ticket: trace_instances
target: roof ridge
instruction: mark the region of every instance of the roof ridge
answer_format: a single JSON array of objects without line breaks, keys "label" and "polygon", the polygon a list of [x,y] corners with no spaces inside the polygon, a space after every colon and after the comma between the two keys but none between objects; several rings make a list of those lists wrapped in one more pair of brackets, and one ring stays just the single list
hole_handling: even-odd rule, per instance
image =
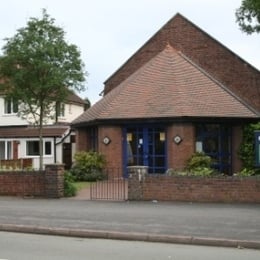
[{"label": "roof ridge", "polygon": [[[125,60],[122,65],[117,68],[104,82],[104,85],[111,78],[122,68],[127,64],[132,57],[133,57],[147,44],[169,23],[178,16],[185,18],[184,16],[177,12],[167,21],[161,26],[160,27],[155,33],[153,33],[151,37],[147,40],[135,51],[133,53],[130,57]],[[160,52],[159,50],[153,58]],[[101,93],[104,92],[105,88],[104,89]],[[148,59],[147,63],[149,61]]]},{"label": "roof ridge", "polygon": [[[167,22],[171,22],[174,18],[178,16],[180,17],[189,23],[212,40],[214,41],[223,48],[230,52],[233,55],[237,58],[241,60],[244,63],[249,66],[253,69],[259,72],[259,69],[243,58],[237,53],[235,52],[234,51],[219,40],[206,31],[200,26],[196,24],[188,18],[180,13],[177,13]],[[167,24],[166,22],[165,26]]]}]

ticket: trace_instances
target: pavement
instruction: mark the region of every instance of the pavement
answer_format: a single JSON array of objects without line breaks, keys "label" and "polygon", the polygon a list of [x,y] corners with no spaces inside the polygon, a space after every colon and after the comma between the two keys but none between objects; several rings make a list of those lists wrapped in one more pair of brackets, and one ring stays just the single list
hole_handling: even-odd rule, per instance
[{"label": "pavement", "polygon": [[260,204],[185,203],[152,201],[143,202],[125,201],[91,201],[82,199],[82,197],[78,199],[42,199],[7,197],[0,197],[0,231],[20,232],[93,238],[97,238],[159,242],[232,247],[260,249]]}]

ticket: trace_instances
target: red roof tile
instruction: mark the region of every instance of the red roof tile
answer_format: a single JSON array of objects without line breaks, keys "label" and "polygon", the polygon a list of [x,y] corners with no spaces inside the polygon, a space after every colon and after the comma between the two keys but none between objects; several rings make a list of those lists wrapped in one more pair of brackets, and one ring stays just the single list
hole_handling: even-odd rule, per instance
[{"label": "red roof tile", "polygon": [[165,49],[149,61],[129,77],[73,122],[73,124],[79,124],[89,122],[96,120],[111,119],[131,119],[154,118],[187,117],[198,117],[255,118],[260,117],[260,115],[237,97],[226,88],[181,53],[168,45]]}]

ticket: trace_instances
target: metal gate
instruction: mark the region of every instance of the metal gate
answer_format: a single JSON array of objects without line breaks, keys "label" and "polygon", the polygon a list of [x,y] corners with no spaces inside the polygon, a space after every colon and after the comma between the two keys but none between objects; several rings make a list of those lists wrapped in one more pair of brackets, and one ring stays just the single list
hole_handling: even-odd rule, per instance
[{"label": "metal gate", "polygon": [[122,172],[118,170],[113,170],[109,169],[111,170],[106,170],[104,180],[95,182],[91,184],[90,189],[90,199],[93,200],[108,200],[119,201],[123,201],[128,199],[128,183],[127,179],[123,178]]}]

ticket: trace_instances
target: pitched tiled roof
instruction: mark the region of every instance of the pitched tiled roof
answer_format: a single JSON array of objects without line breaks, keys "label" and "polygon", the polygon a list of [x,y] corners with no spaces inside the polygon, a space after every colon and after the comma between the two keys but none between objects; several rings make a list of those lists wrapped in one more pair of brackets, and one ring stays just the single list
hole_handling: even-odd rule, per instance
[{"label": "pitched tiled roof", "polygon": [[[72,91],[71,90],[66,98],[65,102],[72,103],[82,105],[82,106],[86,104],[86,102],[80,97]],[[4,95],[4,91],[1,91],[0,89],[0,95]],[[1,80],[0,78],[0,82],[1,84]]]},{"label": "pitched tiled roof", "polygon": [[206,71],[210,73],[213,77],[226,86],[238,96],[260,112],[259,92],[260,94],[260,72],[220,42],[179,13],[178,13],[164,25],[149,39],[117,70],[104,82],[105,86],[102,93],[105,95],[114,88],[115,88],[127,78],[165,48],[166,43],[170,43],[176,50],[180,51]]},{"label": "pitched tiled roof", "polygon": [[[28,137],[32,138],[35,137],[39,137],[39,129],[35,127],[29,127],[25,126],[23,127],[0,127],[0,138],[24,138]],[[68,132],[70,128],[67,126],[51,126],[47,127],[43,127],[43,137],[62,137]]]},{"label": "pitched tiled roof", "polygon": [[168,44],[165,49],[154,57],[114,89],[106,95],[98,102],[79,117],[72,124],[81,124],[97,120],[122,119],[161,118],[192,117],[197,117],[256,118],[260,116],[251,108],[199,67],[193,63],[181,53],[177,51]]},{"label": "pitched tiled roof", "polygon": [[86,103],[82,98],[77,95],[76,95],[72,90],[66,99],[66,101],[70,103],[74,103],[82,105],[85,105]]}]

